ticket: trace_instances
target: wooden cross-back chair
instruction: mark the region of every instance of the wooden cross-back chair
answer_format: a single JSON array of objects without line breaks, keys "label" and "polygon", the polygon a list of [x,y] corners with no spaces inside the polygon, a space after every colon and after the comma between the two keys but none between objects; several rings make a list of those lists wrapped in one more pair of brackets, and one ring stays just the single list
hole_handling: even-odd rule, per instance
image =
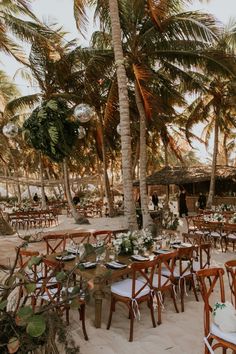
[{"label": "wooden cross-back chair", "polygon": [[230,260],[225,263],[225,267],[227,272],[228,279],[231,293],[231,301],[232,303],[235,307],[236,309],[236,260]]},{"label": "wooden cross-back chair", "polygon": [[[171,252],[167,254],[162,254],[156,257],[157,269],[154,275],[153,280],[153,287],[156,294],[158,307],[158,325],[162,324],[161,314],[163,306],[163,294],[169,292],[172,298],[175,309],[177,313],[179,312],[176,301],[176,294],[174,288],[175,284],[174,283],[174,273],[176,260],[178,253],[177,251]],[[163,269],[166,269],[165,276],[162,275]]]},{"label": "wooden cross-back chair", "polygon": [[193,260],[193,271],[195,272],[201,269],[209,268],[210,267],[211,259],[211,252],[212,246],[210,242],[206,243],[203,243],[198,246],[198,255],[197,260]]},{"label": "wooden cross-back chair", "polygon": [[209,234],[208,236],[213,243],[215,248],[216,248],[217,241],[219,241],[221,247],[222,253],[224,250],[224,245],[225,237],[223,233],[222,224],[221,222],[215,222],[210,221],[212,222],[206,222],[206,229],[208,230]]},{"label": "wooden cross-back chair", "polygon": [[67,242],[73,241],[75,244],[88,243],[90,242],[91,232],[87,231],[77,231],[79,232],[68,233],[68,237]]},{"label": "wooden cross-back chair", "polygon": [[[223,353],[225,354],[227,349],[231,349],[234,353],[236,350],[236,337],[235,333],[229,333],[221,331],[219,327],[211,321],[211,316],[213,309],[210,303],[210,299],[217,284],[219,283],[220,291],[220,297],[219,301],[225,303],[225,296],[224,283],[223,278],[224,272],[223,268],[210,268],[200,270],[196,273],[198,279],[200,283],[200,287],[202,296],[204,303],[204,334],[205,350],[205,354],[214,353],[214,350],[218,348],[223,348]],[[213,343],[214,340],[217,343]],[[209,278],[211,280],[209,283]]]},{"label": "wooden cross-back chair", "polygon": [[[64,284],[56,279],[56,275],[62,268],[61,263],[51,259],[47,259],[46,256],[43,260],[45,278],[42,284],[41,296],[40,296],[43,301],[51,302],[49,303],[56,306],[54,307],[59,315],[63,315],[64,311],[66,314],[66,321],[69,325],[69,316],[71,300],[68,297],[68,301],[66,298],[66,295],[70,296],[73,290],[73,286],[67,288],[67,280]],[[85,299],[84,294],[77,293],[79,294],[75,297],[78,301],[79,309],[78,309],[81,322],[82,326],[83,333],[85,340],[88,340],[88,337],[85,324]]]},{"label": "wooden cross-back chair", "polygon": [[204,242],[204,236],[202,234],[186,233],[182,233],[183,241],[184,242],[190,243],[195,246],[196,244],[197,246]]},{"label": "wooden cross-back chair", "polygon": [[131,265],[131,273],[132,277],[112,284],[111,289],[111,301],[110,312],[107,327],[109,330],[111,323],[112,315],[115,310],[115,305],[117,302],[121,302],[125,304],[128,308],[130,321],[130,328],[129,341],[133,341],[133,334],[134,320],[136,317],[140,317],[139,304],[146,301],[150,310],[153,327],[156,327],[155,319],[154,317],[153,298],[154,292],[152,284],[153,282],[153,277],[156,265],[156,260],[152,260],[154,261],[136,262]]},{"label": "wooden cross-back chair", "polygon": [[66,240],[68,236],[65,232],[65,234],[53,234],[44,236],[43,239],[45,241],[46,245],[46,252],[49,256],[51,254],[65,251],[66,241]]},{"label": "wooden cross-back chair", "polygon": [[113,237],[113,232],[110,230],[98,230],[100,231],[96,231],[91,234],[93,235],[91,235],[95,242],[99,241],[103,241],[105,245],[106,244],[111,243],[111,241],[114,236]]},{"label": "wooden cross-back chair", "polygon": [[[173,275],[173,280],[176,285],[179,288],[181,304],[181,311],[184,312],[184,299],[186,291],[186,283],[189,282],[190,286],[193,290],[196,300],[198,302],[198,298],[195,285],[194,279],[194,275],[192,266],[193,262],[194,254],[196,252],[196,248],[197,247],[193,246],[191,247],[187,247],[179,248],[178,250],[176,263]],[[165,271],[162,270],[162,275],[166,276],[170,273]]]},{"label": "wooden cross-back chair", "polygon": [[225,235],[225,240],[226,244],[225,251],[227,251],[228,247],[228,245],[231,241],[233,248],[233,253],[235,249],[236,235],[236,224],[225,223],[223,227],[223,228]]},{"label": "wooden cross-back chair", "polygon": [[[20,305],[20,303],[24,293],[24,283],[29,282],[27,283],[33,282],[37,282],[38,277],[36,266],[32,266],[31,270],[28,266],[31,259],[34,255],[35,257],[39,256],[39,252],[37,251],[32,251],[21,248],[20,249],[16,248],[16,253],[17,251],[19,256],[18,261],[18,266],[19,264],[18,272],[22,274],[23,278],[22,279],[20,278],[19,280],[18,295],[16,303],[16,309],[18,309]],[[32,307],[35,303],[34,296],[32,296],[31,299]],[[41,276],[41,272],[40,274],[39,276]]]}]

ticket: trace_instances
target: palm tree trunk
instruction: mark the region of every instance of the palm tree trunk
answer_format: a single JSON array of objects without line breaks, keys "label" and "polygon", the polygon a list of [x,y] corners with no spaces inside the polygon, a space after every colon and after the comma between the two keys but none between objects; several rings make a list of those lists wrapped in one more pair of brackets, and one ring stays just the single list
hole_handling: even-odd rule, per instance
[{"label": "palm tree trunk", "polygon": [[71,212],[74,219],[77,224],[89,224],[89,221],[84,217],[80,215],[77,211],[72,199],[69,182],[69,177],[67,163],[67,158],[64,158],[63,163],[64,181],[65,187],[65,191],[68,204]]},{"label": "palm tree trunk", "polygon": [[136,146],[135,153],[133,161],[132,172],[133,179],[137,179],[136,178],[135,170],[138,163],[139,158],[140,154],[140,140],[138,140]]},{"label": "palm tree trunk", "polygon": [[148,198],[147,194],[146,175],[146,166],[147,162],[146,149],[146,118],[145,111],[143,105],[142,99],[139,92],[138,82],[136,80],[135,83],[135,98],[137,107],[139,112],[140,120],[140,168],[139,181],[140,189],[141,205],[141,209],[143,221],[143,228],[148,228],[152,223],[152,222],[148,208]]},{"label": "palm tree trunk", "polygon": [[137,223],[134,199],[133,196],[132,164],[131,136],[130,129],[129,102],[127,86],[127,77],[124,64],[124,59],[121,40],[121,32],[119,16],[118,1],[116,0],[109,0],[110,17],[111,21],[113,46],[114,48],[115,62],[117,69],[117,77],[119,93],[120,124],[121,128],[121,142],[122,164],[124,199],[124,213],[127,219],[127,225],[129,229],[133,230],[138,228]]},{"label": "palm tree trunk", "polygon": [[225,163],[224,163],[227,167],[228,165],[228,161],[229,163],[228,159],[228,155],[227,144],[227,135],[225,132],[223,140],[223,145],[224,157]]},{"label": "palm tree trunk", "polygon": [[103,165],[103,166],[104,185],[106,200],[107,198],[109,216],[111,217],[114,216],[114,212],[113,201],[110,186],[110,184],[107,172],[107,167],[106,148],[106,143],[105,139],[103,126],[102,117],[101,113],[98,113],[99,120],[101,131],[101,141]]},{"label": "palm tree trunk", "polygon": [[[168,167],[169,166],[168,151],[168,143],[166,140],[164,143],[164,155],[165,163],[165,167]],[[166,193],[165,208],[168,208],[169,210],[169,205],[170,193],[170,189],[169,185],[166,185]]]},{"label": "palm tree trunk", "polygon": [[211,208],[212,206],[215,190],[215,177],[216,173],[217,157],[218,149],[219,135],[219,131],[218,114],[216,114],[214,132],[214,139],[213,154],[212,165],[211,176],[209,192],[207,202],[207,208]]},{"label": "palm tree trunk", "polygon": [[42,209],[44,210],[46,209],[46,205],[45,190],[44,184],[43,167],[42,154],[40,151],[39,156],[39,161],[40,173],[41,189],[41,198],[42,196],[41,205]]},{"label": "palm tree trunk", "polygon": [[[30,189],[30,185],[27,183],[27,187],[28,197],[30,201],[32,201],[32,197]],[[26,177],[28,181],[29,174],[28,176],[28,171],[26,171]]]},{"label": "palm tree trunk", "polygon": [[[56,199],[59,199],[60,195],[61,194],[58,195],[56,188],[57,187],[52,186],[52,189]],[[48,180],[50,180],[52,178],[50,174],[49,168],[46,168],[46,172]]]},{"label": "palm tree trunk", "polygon": [[[6,181],[6,197],[8,200],[9,196],[9,185],[7,179]],[[8,176],[8,170],[9,169],[5,168],[5,175]]]}]

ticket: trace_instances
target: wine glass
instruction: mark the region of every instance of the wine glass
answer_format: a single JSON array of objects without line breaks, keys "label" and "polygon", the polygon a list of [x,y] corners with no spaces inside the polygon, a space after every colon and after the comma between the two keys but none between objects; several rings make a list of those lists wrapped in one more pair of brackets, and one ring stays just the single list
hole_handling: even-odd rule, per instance
[{"label": "wine glass", "polygon": [[114,249],[115,247],[115,260],[118,260],[118,256],[120,251],[120,245],[119,244],[115,244]]}]

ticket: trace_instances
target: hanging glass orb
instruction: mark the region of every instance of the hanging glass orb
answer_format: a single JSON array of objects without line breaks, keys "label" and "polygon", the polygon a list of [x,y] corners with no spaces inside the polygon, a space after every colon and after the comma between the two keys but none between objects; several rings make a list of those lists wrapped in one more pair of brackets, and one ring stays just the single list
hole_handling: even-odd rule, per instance
[{"label": "hanging glass orb", "polygon": [[78,129],[78,139],[83,139],[86,135],[86,131],[84,127],[80,126]]},{"label": "hanging glass orb", "polygon": [[118,134],[121,135],[121,128],[120,124],[118,124],[116,129]]},{"label": "hanging glass orb", "polygon": [[81,123],[85,123],[89,121],[94,115],[95,113],[94,111],[89,105],[85,104],[80,104],[76,106],[74,110],[74,115]]},{"label": "hanging glass orb", "polygon": [[16,136],[18,133],[18,127],[13,123],[6,123],[8,124],[4,125],[2,131],[4,135],[8,138],[12,138],[16,137]]}]

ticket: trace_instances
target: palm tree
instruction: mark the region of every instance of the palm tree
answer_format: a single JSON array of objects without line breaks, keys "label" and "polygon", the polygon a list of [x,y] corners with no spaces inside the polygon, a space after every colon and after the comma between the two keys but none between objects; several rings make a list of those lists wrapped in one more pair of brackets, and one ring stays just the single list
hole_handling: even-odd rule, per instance
[{"label": "palm tree", "polygon": [[[1,1],[0,16],[0,50],[12,56],[17,60],[25,64],[28,64],[28,61],[20,46],[14,41],[9,33],[13,34],[15,36],[21,40],[33,42],[35,39],[39,39],[44,40],[44,36],[49,32],[49,29],[42,25],[37,18],[33,13],[30,8],[31,0],[11,0],[9,1]],[[20,19],[18,16],[24,17],[24,20]]]},{"label": "palm tree", "polygon": [[[131,229],[137,229],[137,224],[135,208],[133,196],[132,166],[131,153],[131,145],[130,121],[129,108],[129,102],[127,84],[127,77],[124,64],[124,58],[121,37],[121,30],[120,26],[118,2],[117,0],[108,0],[111,24],[113,45],[114,51],[118,85],[119,91],[119,105],[120,115],[121,137],[122,167],[123,180],[124,198],[124,211],[127,218],[128,228]],[[82,14],[84,16],[84,5],[86,2],[79,0],[74,0],[75,16],[76,16],[77,24],[81,25]]]}]

